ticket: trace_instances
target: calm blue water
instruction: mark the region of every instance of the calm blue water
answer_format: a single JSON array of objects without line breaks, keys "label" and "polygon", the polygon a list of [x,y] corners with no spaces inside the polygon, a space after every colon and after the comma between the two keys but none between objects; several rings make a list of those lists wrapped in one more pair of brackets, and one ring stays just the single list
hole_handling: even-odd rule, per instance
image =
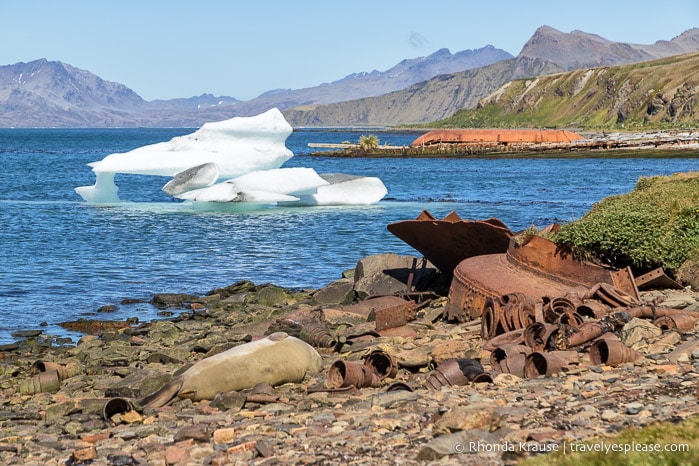
[{"label": "calm blue water", "polygon": [[[184,292],[198,294],[245,279],[296,288],[319,288],[334,280],[364,256],[385,252],[412,254],[416,252],[386,230],[387,223],[414,218],[425,208],[440,218],[455,209],[463,218],[479,219],[498,217],[514,230],[577,219],[601,198],[630,191],[639,177],[699,169],[699,159],[458,159],[349,159],[309,157],[308,142],[356,142],[364,132],[295,131],[286,144],[297,155],[284,165],[311,167],[320,173],[338,172],[381,177],[389,191],[387,199],[372,207],[267,208],[255,211],[201,211],[176,202],[160,191],[165,178],[117,175],[121,198],[130,201],[115,207],[98,207],[85,204],[73,190],[77,186],[94,184],[94,175],[85,164],[113,154],[192,132],[186,129],[0,129],[0,343],[13,342],[12,331],[42,328],[46,334],[78,337],[64,331],[55,323],[82,318],[121,319],[134,316],[145,322],[156,317],[156,310],[145,304],[119,305],[126,298],[148,299],[156,292]],[[409,144],[417,134],[378,132],[382,144]],[[120,306],[117,312],[107,314],[95,312],[107,303]]]}]

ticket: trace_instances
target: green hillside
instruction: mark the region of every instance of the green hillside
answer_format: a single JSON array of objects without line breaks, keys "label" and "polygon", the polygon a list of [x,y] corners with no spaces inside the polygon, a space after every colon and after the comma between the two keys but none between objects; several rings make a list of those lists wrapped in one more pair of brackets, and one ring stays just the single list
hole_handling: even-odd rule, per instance
[{"label": "green hillside", "polygon": [[522,79],[508,82],[486,98],[482,99],[475,108],[457,111],[453,116],[435,123],[430,126],[446,128],[491,127],[509,128],[548,127],[569,128],[629,130],[661,128],[696,127],[699,123],[699,52],[651,61],[621,66],[585,69],[528,79]]}]

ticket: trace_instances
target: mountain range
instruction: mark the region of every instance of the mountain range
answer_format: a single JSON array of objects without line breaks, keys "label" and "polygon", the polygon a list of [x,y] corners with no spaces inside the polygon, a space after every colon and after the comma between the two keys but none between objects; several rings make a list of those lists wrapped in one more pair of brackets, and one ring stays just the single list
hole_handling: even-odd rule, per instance
[{"label": "mountain range", "polygon": [[91,73],[60,62],[43,59],[0,67],[0,127],[200,127],[204,122],[258,114],[272,107],[280,108],[293,126],[384,126],[429,122],[449,117],[459,110],[472,107],[508,81],[577,69],[633,63],[691,52],[699,51],[699,28],[691,29],[668,41],[659,41],[651,45],[637,45],[609,41],[596,35],[578,31],[564,33],[543,25],[534,33],[517,57],[490,45],[477,49],[452,53],[444,48],[426,57],[404,60],[388,70],[356,73],[335,81],[308,88],[271,90],[254,99],[243,101],[230,97],[219,97],[209,94],[188,98],[146,101],[123,84],[106,81]]},{"label": "mountain range", "polygon": [[510,81],[488,96],[480,100],[475,107],[457,111],[451,117],[431,124],[436,127],[456,127],[538,128],[549,126],[568,128],[611,129],[623,128],[632,130],[653,127],[695,128],[699,115],[699,51],[665,58],[618,66],[576,70],[533,78]]}]

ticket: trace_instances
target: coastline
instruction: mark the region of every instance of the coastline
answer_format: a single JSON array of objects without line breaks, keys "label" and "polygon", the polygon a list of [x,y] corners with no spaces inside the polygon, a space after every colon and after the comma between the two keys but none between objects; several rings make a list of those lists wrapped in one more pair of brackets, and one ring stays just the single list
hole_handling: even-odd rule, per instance
[{"label": "coastline", "polygon": [[[200,296],[164,295],[157,297],[173,317],[141,324],[95,320],[83,322],[94,334],[84,336],[76,346],[47,345],[40,335],[27,334],[23,341],[0,347],[0,387],[4,401],[0,416],[0,462],[30,464],[228,464],[239,462],[256,464],[378,462],[389,460],[411,465],[439,459],[441,465],[473,460],[503,464],[601,437],[613,442],[612,433],[665,421],[696,420],[699,413],[696,390],[699,379],[699,348],[696,327],[688,331],[662,331],[653,348],[641,360],[618,367],[582,364],[553,377],[533,378],[498,377],[491,383],[473,383],[430,390],[425,381],[430,370],[446,359],[465,356],[479,360],[489,370],[489,354],[483,351],[479,320],[456,325],[442,320],[446,300],[437,298],[421,309],[418,318],[394,332],[377,336],[367,332],[359,341],[338,350],[322,348],[323,370],[298,384],[288,384],[260,393],[247,390],[228,394],[215,401],[180,400],[160,409],[133,409],[123,412],[105,411],[107,401],[128,399],[136,401],[194,362],[263,336],[279,318],[327,306],[326,320],[336,326],[367,330],[337,303],[319,305],[317,294],[324,293],[342,301],[341,290],[351,279],[349,275],[320,290],[301,291],[242,282]],[[396,355],[400,366],[395,378],[361,390],[313,391],[328,379],[327,370],[338,358],[360,361],[377,347]],[[663,307],[699,312],[699,296],[687,290],[644,293],[644,302]],[[70,367],[70,375],[56,382],[36,373],[36,361]],[[464,456],[460,448],[474,440],[478,446],[477,455]],[[411,390],[388,391],[395,383],[406,384]],[[696,435],[688,437],[696,459]]]},{"label": "coastline", "polygon": [[[149,464],[316,463],[392,461],[415,465],[437,459],[442,464],[462,464],[465,452],[456,446],[476,441],[483,446],[465,458],[498,463],[554,452],[601,436],[614,443],[612,434],[632,427],[641,428],[663,422],[695,419],[699,412],[695,394],[699,380],[699,344],[697,328],[679,333],[671,330],[657,335],[642,359],[616,367],[581,364],[551,377],[523,379],[509,374],[495,375],[492,382],[447,386],[435,391],[427,386],[429,371],[450,358],[476,358],[489,371],[489,352],[482,348],[480,319],[456,325],[442,320],[446,298],[433,299],[418,312],[417,319],[379,335],[366,334],[366,325],[337,303],[354,281],[350,273],[320,290],[296,291],[242,281],[201,296],[167,295],[157,297],[178,316],[137,325],[95,327],[99,335],[85,335],[75,347],[43,346],[37,338],[28,338],[13,349],[3,348],[0,385],[5,402],[0,414],[0,460],[6,464]],[[364,336],[338,350],[318,347],[324,363],[321,372],[308,375],[301,384],[290,383],[260,391],[246,389],[207,401],[177,400],[164,408],[144,409],[136,404],[143,395],[154,391],[189,364],[270,333],[284,318],[316,312],[324,308],[326,323],[364,330]],[[324,390],[329,368],[339,359],[360,362],[376,348],[395,356],[399,371],[376,386],[354,389]],[[699,312],[699,294],[684,289],[644,292],[641,300],[665,308]],[[66,377],[52,381],[36,371],[36,361],[61,365]],[[696,450],[696,436],[683,439]],[[517,444],[517,452],[500,447]]]}]

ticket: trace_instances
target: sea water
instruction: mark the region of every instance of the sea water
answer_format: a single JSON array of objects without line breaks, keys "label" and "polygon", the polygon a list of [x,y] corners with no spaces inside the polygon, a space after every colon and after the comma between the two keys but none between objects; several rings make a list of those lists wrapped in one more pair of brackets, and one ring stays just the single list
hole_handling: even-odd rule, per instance
[{"label": "sea water", "polygon": [[[81,318],[110,320],[137,317],[141,322],[157,318],[157,310],[146,303],[154,293],[184,293],[199,294],[243,280],[301,289],[318,289],[339,278],[344,270],[353,268],[361,257],[385,252],[420,255],[386,230],[389,223],[414,218],[425,208],[439,219],[454,210],[464,219],[499,218],[514,231],[577,219],[603,198],[632,190],[638,178],[699,169],[699,158],[682,158],[612,158],[351,158],[311,156],[308,143],[357,142],[361,135],[377,134],[381,144],[408,145],[419,134],[407,132],[332,130],[295,130],[286,143],[295,155],[284,167],[310,167],[321,173],[346,173],[381,178],[389,191],[387,197],[376,205],[357,207],[267,207],[255,210],[239,210],[226,205],[203,209],[172,199],[161,191],[165,178],[118,174],[116,180],[123,203],[111,206],[88,205],[74,191],[74,187],[94,184],[94,175],[86,164],[109,155],[190,133],[193,129],[0,129],[0,343],[15,341],[14,331],[36,329],[49,334],[79,338],[56,324]],[[116,305],[118,310],[107,313],[97,311],[105,305]],[[139,304],[121,305],[126,298],[145,301]]]}]

